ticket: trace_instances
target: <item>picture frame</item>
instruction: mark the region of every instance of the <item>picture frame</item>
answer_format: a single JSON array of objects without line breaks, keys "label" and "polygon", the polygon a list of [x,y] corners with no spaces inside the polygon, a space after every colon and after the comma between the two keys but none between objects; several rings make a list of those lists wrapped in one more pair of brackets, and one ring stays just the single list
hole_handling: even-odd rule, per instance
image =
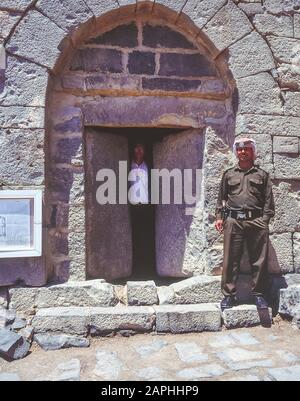
[{"label": "picture frame", "polygon": [[0,190],[0,258],[37,257],[42,256],[42,190]]}]

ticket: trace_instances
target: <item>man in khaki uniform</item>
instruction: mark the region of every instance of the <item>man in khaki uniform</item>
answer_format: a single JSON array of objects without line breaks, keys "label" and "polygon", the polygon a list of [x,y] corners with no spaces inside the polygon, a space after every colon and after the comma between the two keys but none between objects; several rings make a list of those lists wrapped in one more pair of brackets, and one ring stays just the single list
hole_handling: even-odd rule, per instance
[{"label": "man in khaki uniform", "polygon": [[265,308],[269,307],[263,295],[266,287],[269,231],[269,220],[275,213],[272,184],[269,174],[254,163],[257,154],[255,140],[248,138],[241,138],[236,140],[233,146],[233,150],[238,159],[237,165],[225,171],[221,180],[216,210],[216,229],[220,232],[224,232],[224,249],[222,283],[222,291],[225,297],[221,303],[222,310],[236,305],[236,284],[238,277],[244,242],[246,240],[252,270],[253,282],[252,291],[255,302],[258,308]]}]

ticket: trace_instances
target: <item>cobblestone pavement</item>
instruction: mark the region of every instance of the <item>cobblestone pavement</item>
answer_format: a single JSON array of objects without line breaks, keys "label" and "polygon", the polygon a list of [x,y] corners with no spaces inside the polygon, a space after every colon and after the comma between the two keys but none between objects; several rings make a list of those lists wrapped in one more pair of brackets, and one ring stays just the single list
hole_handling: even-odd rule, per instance
[{"label": "cobblestone pavement", "polygon": [[72,380],[92,381],[113,380],[123,381],[130,380],[146,381],[165,380],[180,380],[253,381],[300,380],[300,331],[296,329],[289,323],[279,320],[269,329],[260,327],[244,329],[229,330],[217,333],[199,333],[175,335],[158,335],[142,334],[127,338],[119,336],[93,339],[90,348],[82,349],[67,349],[56,351],[44,351],[36,345],[32,347],[31,354],[22,360],[9,363],[0,359],[0,380],[22,380],[26,381],[55,380],[63,381]]}]

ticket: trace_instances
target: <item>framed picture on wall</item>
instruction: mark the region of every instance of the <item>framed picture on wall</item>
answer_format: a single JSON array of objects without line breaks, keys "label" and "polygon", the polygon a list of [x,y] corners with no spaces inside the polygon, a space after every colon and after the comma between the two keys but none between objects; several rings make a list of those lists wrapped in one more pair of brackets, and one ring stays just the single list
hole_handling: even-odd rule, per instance
[{"label": "framed picture on wall", "polygon": [[41,256],[42,252],[42,190],[4,190],[0,192],[0,258],[33,257]]}]

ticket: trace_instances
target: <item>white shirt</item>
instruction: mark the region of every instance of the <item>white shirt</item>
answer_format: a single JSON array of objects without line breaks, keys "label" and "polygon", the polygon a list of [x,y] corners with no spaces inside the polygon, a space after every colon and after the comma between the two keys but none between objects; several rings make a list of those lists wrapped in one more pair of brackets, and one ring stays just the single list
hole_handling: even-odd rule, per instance
[{"label": "white shirt", "polygon": [[145,204],[149,203],[148,184],[148,168],[147,163],[143,162],[139,165],[134,161],[131,162],[131,168],[128,179],[130,183],[130,187],[128,197],[130,204]]}]

